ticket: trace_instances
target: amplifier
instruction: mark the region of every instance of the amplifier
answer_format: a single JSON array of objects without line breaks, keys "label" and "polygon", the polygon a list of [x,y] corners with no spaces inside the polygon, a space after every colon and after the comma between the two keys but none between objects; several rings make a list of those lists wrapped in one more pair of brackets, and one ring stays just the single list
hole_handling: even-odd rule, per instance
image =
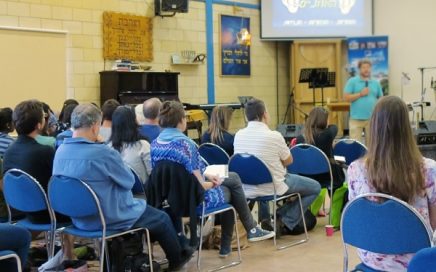
[{"label": "amplifier", "polygon": [[281,133],[284,138],[285,138],[286,142],[290,142],[292,139],[297,137],[303,134],[303,125],[293,124],[285,124],[281,125],[278,125],[277,130],[277,131]]},{"label": "amplifier", "polygon": [[424,122],[419,122],[419,124],[417,128],[416,128],[414,132],[416,139],[418,145],[431,145],[436,144],[436,121],[422,121]]}]

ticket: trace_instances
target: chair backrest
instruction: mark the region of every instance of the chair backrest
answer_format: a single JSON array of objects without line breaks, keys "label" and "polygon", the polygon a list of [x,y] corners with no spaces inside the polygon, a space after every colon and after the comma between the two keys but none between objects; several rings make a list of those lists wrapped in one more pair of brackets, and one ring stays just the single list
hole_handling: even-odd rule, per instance
[{"label": "chair backrest", "polygon": [[335,144],[333,148],[333,154],[336,156],[341,156],[345,157],[345,162],[348,166],[349,165],[356,160],[362,157],[366,154],[367,150],[367,148],[363,144],[358,141],[349,139],[342,139]]},{"label": "chair backrest", "polygon": [[58,175],[54,175],[50,180],[48,188],[48,194],[51,205],[54,211],[73,218],[79,218],[95,216],[100,218],[103,227],[105,225],[105,221],[98,197],[89,185],[78,179]]},{"label": "chair backrest", "polygon": [[24,212],[36,212],[41,211],[48,210],[49,206],[48,200],[46,194],[44,190],[37,180],[25,172],[21,170],[17,169],[9,169],[5,174],[3,178],[3,191],[6,202],[8,206],[12,207],[17,210]]},{"label": "chair backrest", "polygon": [[273,182],[273,178],[271,173],[265,163],[260,159],[253,155],[245,153],[241,153],[239,154],[235,154],[230,158],[229,165],[229,171],[237,173],[241,179],[243,184],[252,185],[258,185]]},{"label": "chair backrest", "polygon": [[145,194],[144,184],[139,176],[133,168],[130,168],[134,176],[135,181],[134,185],[132,189],[132,193],[136,195],[141,194]]},{"label": "chair backrest", "polygon": [[410,262],[408,268],[408,272],[420,272],[433,271],[436,266],[436,248],[426,248],[417,252]]},{"label": "chair backrest", "polygon": [[226,164],[228,164],[229,160],[229,157],[227,153],[219,146],[215,144],[211,143],[205,143],[201,145],[200,144],[199,151],[200,155],[207,161],[209,165]]},{"label": "chair backrest", "polygon": [[403,254],[414,253],[423,248],[430,247],[433,245],[431,228],[417,211],[407,203],[397,198],[385,194],[375,193],[368,193],[360,196],[350,201],[343,211],[341,222],[341,228],[343,241],[345,246],[348,244],[361,249],[380,254]]},{"label": "chair backrest", "polygon": [[298,144],[290,149],[293,159],[293,163],[288,166],[287,167],[288,172],[293,174],[306,175],[314,175],[326,173],[331,173],[331,166],[328,157],[318,148],[312,145],[306,144]]}]

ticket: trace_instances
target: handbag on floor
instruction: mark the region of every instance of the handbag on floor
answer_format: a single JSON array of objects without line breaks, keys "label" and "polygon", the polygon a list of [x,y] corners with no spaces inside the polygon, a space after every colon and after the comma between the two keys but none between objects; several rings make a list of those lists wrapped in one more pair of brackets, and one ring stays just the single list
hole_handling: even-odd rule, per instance
[{"label": "handbag on floor", "polygon": [[[222,231],[221,229],[221,225],[218,225],[214,226],[212,231],[208,237],[205,240],[203,244],[203,248],[206,249],[220,249],[221,239],[221,235]],[[247,234],[245,229],[241,222],[241,221],[238,220],[236,224],[237,224],[238,231],[240,240],[240,244],[241,250],[249,247],[248,241]],[[237,245],[236,234],[234,230],[232,238],[231,247],[233,250],[237,250]]]},{"label": "handbag on floor", "polygon": [[[148,254],[143,253],[143,249],[142,238],[143,233],[136,232],[131,234],[126,234],[122,236],[114,238],[108,242],[108,247],[110,259],[111,272],[122,272],[126,271],[137,272],[146,272],[151,271],[149,261]],[[158,263],[153,261],[152,263],[154,271],[160,271],[160,267]]]}]

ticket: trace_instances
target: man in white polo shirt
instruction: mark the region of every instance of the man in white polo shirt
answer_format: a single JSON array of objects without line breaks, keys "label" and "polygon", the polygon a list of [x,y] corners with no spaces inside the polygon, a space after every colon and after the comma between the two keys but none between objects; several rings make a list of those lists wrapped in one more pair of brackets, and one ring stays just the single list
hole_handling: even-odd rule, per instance
[{"label": "man in white polo shirt", "polygon": [[[318,182],[308,178],[296,175],[287,174],[286,166],[292,164],[293,159],[285,140],[279,132],[270,130],[268,126],[270,118],[264,102],[260,100],[253,98],[245,104],[245,112],[248,122],[247,127],[237,132],[234,141],[234,148],[235,154],[240,153],[246,153],[254,155],[262,160],[267,166],[272,174],[278,196],[290,193],[300,193],[302,198],[303,210],[306,211],[311,204],[319,195],[321,188]],[[279,220],[291,232],[301,219],[301,213],[299,207],[298,201],[285,203],[277,212]],[[261,185],[243,185],[245,193],[247,198],[251,198],[274,194],[274,188],[272,184],[265,184]],[[270,220],[269,206],[264,204],[260,206],[259,214],[261,221]]]}]

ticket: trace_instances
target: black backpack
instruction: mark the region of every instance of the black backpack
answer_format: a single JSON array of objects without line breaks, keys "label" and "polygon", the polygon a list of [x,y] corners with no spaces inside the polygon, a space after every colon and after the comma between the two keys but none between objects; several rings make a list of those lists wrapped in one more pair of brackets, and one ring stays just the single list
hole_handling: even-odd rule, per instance
[{"label": "black backpack", "polygon": [[[317,219],[316,218],[308,208],[304,214],[307,230],[308,231],[314,229],[317,223]],[[303,220],[301,219],[298,224],[294,227],[294,229],[290,231],[291,236],[292,235],[297,235],[305,233],[304,228]]]},{"label": "black backpack", "polygon": [[[149,258],[148,254],[143,253],[142,237],[143,233],[137,232],[136,233],[128,234],[118,237],[114,238],[108,242],[108,247],[110,258],[110,263],[111,269],[108,271],[115,272],[123,272],[127,271],[136,272],[146,272],[151,271],[149,262]],[[160,271],[160,266],[156,261],[152,263],[154,271]]]}]

